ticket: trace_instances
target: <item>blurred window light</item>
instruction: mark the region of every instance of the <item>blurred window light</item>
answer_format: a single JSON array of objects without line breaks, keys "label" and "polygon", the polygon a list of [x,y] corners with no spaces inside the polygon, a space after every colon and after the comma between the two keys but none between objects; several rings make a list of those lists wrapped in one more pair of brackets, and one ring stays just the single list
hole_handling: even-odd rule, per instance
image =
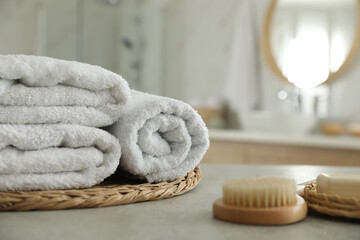
[{"label": "blurred window light", "polygon": [[338,71],[344,61],[349,50],[352,28],[346,24],[352,20],[354,16],[348,16],[344,19],[338,16],[333,14],[334,18],[329,17],[329,13],[315,9],[311,10],[293,9],[290,11],[283,10],[276,21],[277,27],[274,28],[275,32],[273,39],[273,46],[278,63],[283,74],[286,78],[296,86],[302,89],[307,89],[315,87],[326,81],[331,73]]},{"label": "blurred window light", "polygon": [[288,96],[288,93],[286,91],[282,90],[280,90],[277,95],[280,100],[286,100]]},{"label": "blurred window light", "polygon": [[312,88],[326,81],[329,74],[329,39],[327,29],[322,23],[321,18],[311,18],[311,21],[303,21],[298,30],[295,37],[291,39],[285,52],[283,71],[288,80],[298,87],[304,89]]}]

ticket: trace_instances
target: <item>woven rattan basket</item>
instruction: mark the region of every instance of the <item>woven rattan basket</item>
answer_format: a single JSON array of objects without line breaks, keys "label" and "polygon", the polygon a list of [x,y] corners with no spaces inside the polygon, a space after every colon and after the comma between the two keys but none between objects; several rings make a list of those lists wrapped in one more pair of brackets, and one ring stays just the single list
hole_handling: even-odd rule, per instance
[{"label": "woven rattan basket", "polygon": [[171,182],[163,182],[155,184],[146,183],[142,183],[128,175],[121,178],[109,178],[101,184],[90,188],[84,189],[56,190],[48,191],[6,192],[0,192],[0,211],[19,210],[55,210],[64,209],[87,208],[103,207],[127,204],[144,201],[165,199],[182,194],[194,188],[199,182],[202,177],[200,167],[196,168],[183,177]]},{"label": "woven rattan basket", "polygon": [[316,187],[316,183],[310,183],[305,186],[304,191],[304,198],[306,201],[309,208],[314,210],[318,212],[333,216],[344,217],[351,218],[360,219],[360,199],[353,197],[343,197],[336,195],[332,195],[324,193],[318,193]]}]

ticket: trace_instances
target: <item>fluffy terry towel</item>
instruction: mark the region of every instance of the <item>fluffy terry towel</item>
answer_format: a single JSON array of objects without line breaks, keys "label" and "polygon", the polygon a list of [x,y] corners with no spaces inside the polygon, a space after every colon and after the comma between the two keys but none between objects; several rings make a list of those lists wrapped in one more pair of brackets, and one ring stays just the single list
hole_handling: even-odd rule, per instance
[{"label": "fluffy terry towel", "polygon": [[120,164],[121,168],[133,174],[140,176],[150,182],[156,182],[173,180],[185,175],[199,164],[209,145],[208,131],[203,121],[196,111],[187,104],[178,100],[132,91],[132,100],[121,108],[122,113],[119,121],[106,129],[111,133],[118,138],[122,147],[122,154]]},{"label": "fluffy terry towel", "polygon": [[34,124],[45,123],[74,123],[82,125],[99,127],[109,125],[115,122],[119,117],[119,106],[125,103],[130,96],[130,91],[127,83],[121,76],[100,67],[78,62],[68,61],[39,56],[15,55],[0,55],[0,123]]},{"label": "fluffy terry towel", "polygon": [[118,166],[121,153],[120,146],[118,140],[110,134],[100,129],[76,125],[66,124],[30,125],[20,125],[0,124],[0,191],[21,190],[39,190],[58,189],[81,188],[89,187],[101,182],[105,178],[112,174]]}]

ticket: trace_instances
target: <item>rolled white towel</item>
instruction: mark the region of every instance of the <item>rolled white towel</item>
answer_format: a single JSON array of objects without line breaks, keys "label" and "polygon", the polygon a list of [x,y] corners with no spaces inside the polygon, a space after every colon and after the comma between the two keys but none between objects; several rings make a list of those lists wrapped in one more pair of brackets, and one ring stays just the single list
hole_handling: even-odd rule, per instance
[{"label": "rolled white towel", "polygon": [[0,124],[0,191],[25,190],[39,190],[58,189],[81,188],[90,187],[102,181],[113,173],[118,166],[121,153],[121,149],[118,140],[110,134],[100,129],[68,124],[28,125],[22,125]]},{"label": "rolled white towel", "polygon": [[207,150],[209,146],[208,130],[201,118],[193,108],[186,103],[173,99],[132,91],[132,100],[122,107],[122,111],[120,120],[111,126],[105,129],[118,138],[122,147],[122,154],[120,164],[121,168],[150,182],[170,181],[185,175],[197,166]]},{"label": "rolled white towel", "polygon": [[16,55],[0,55],[0,123],[34,124],[43,123],[73,123],[82,125],[99,127],[109,125],[115,122],[119,117],[119,106],[127,102],[130,96],[130,91],[127,82],[119,75],[100,67],[78,62],[61,60],[40,56]]}]

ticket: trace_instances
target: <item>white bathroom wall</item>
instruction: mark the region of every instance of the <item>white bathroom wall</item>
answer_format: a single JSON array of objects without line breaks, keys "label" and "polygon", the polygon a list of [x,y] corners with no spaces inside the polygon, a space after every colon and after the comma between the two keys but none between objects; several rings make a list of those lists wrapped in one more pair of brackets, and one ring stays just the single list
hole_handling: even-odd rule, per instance
[{"label": "white bathroom wall", "polygon": [[360,49],[358,49],[358,53],[355,57],[350,65],[345,71],[337,80],[330,84],[330,116],[335,118],[356,119],[358,122],[360,119],[360,63]]},{"label": "white bathroom wall", "polygon": [[270,68],[269,68],[262,52],[261,40],[265,18],[271,0],[253,0],[254,7],[254,11],[256,20],[257,27],[256,28],[258,41],[258,50],[259,48],[258,57],[259,80],[261,83],[261,91],[259,95],[261,99],[260,100],[260,108],[266,110],[277,112],[288,111],[288,106],[292,103],[285,102],[278,99],[277,94],[280,90],[287,90],[292,87],[278,79],[278,77],[274,75]]},{"label": "white bathroom wall", "polygon": [[67,0],[60,1],[50,0],[0,0],[0,30],[2,34],[0,34],[0,53],[5,54],[19,53],[26,54],[31,54],[46,55],[65,59],[76,60],[76,5],[77,1]]},{"label": "white bathroom wall", "polygon": [[141,65],[139,57],[140,53],[142,50],[142,43],[140,37],[140,27],[144,20],[141,16],[141,13],[138,0],[123,0],[119,2],[119,10],[117,13],[117,18],[116,23],[118,24],[117,49],[113,49],[113,51],[117,51],[117,57],[118,65],[117,72],[121,74],[129,83],[130,87],[138,89],[141,85],[140,78]]},{"label": "white bathroom wall", "polygon": [[[159,77],[163,80],[157,82],[143,75],[142,82],[153,87],[146,90],[187,101],[206,104],[210,101],[223,99],[223,90],[229,67],[231,45],[234,33],[235,15],[238,7],[242,2],[238,0],[227,0],[223,1],[211,0],[191,0],[173,1],[169,0],[162,5],[159,11],[151,11],[160,15],[162,27],[161,38],[162,47],[161,54],[162,68]],[[274,102],[278,101],[276,95],[278,91],[284,88],[284,84],[276,79],[266,66],[263,57],[259,54],[257,64],[259,68],[258,76],[262,82],[259,96],[262,107],[268,109],[274,108]],[[261,47],[260,39],[263,20],[269,1],[264,0],[251,1],[254,16],[255,30],[259,52]],[[157,35],[148,32],[144,37],[145,44],[151,36]],[[151,57],[146,52],[143,57]],[[149,5],[144,7],[149,10]],[[150,61],[145,61],[145,65]],[[156,55],[154,61],[157,61]]]},{"label": "white bathroom wall", "polygon": [[83,39],[83,59],[90,64],[100,64],[101,66],[114,71],[118,70],[117,52],[119,44],[118,43],[119,39],[118,38],[119,24],[118,19],[119,5],[111,5],[108,1],[90,0],[83,0]]},{"label": "white bathroom wall", "polygon": [[[164,95],[199,104],[222,100],[225,80],[228,74],[231,48],[234,32],[236,10],[243,0],[131,0],[113,1],[113,5],[106,0],[0,0],[0,54],[11,53],[37,54],[71,60],[77,60],[99,65],[121,74],[129,81],[131,87],[152,93]],[[260,83],[259,96],[259,108],[274,111],[283,111],[290,104],[277,99],[278,91],[292,87],[278,80],[268,67],[261,52],[261,37],[264,19],[270,0],[250,0],[255,26],[255,35],[258,52],[257,57],[257,76]],[[330,117],[358,117],[360,110],[360,95],[358,91],[360,87],[360,49],[354,62],[330,87]],[[129,49],[123,41],[128,39],[133,46]]]},{"label": "white bathroom wall", "polygon": [[3,53],[19,53],[30,54],[35,52],[36,42],[36,34],[34,34],[36,27],[36,5],[33,1],[13,0],[2,0],[0,3],[0,52]]},{"label": "white bathroom wall", "polygon": [[68,0],[58,1],[52,0],[47,2],[43,1],[38,1],[40,5],[45,13],[45,22],[43,23],[46,30],[44,32],[44,36],[40,36],[44,44],[41,54],[62,59],[75,60],[80,60],[81,56],[78,56],[77,41],[78,34],[77,31],[77,1]]},{"label": "white bathroom wall", "polygon": [[[223,89],[229,68],[230,54],[231,47],[235,26],[235,15],[238,7],[242,2],[238,0],[227,0],[223,1],[211,0],[183,0],[181,1],[169,1],[160,11],[163,29],[162,32],[163,54],[162,74],[163,84],[157,92],[161,91],[164,95],[191,102],[201,102],[207,104],[206,101],[221,100],[223,97]],[[262,108],[270,109],[274,108],[274,102],[278,101],[276,95],[278,91],[284,88],[284,84],[276,79],[266,66],[263,58],[259,53],[258,60],[258,76],[262,82],[259,97]],[[258,0],[254,1],[250,1],[254,16],[255,30],[257,41],[257,45],[260,53],[261,45],[260,40],[263,20],[268,6],[269,0]],[[153,82],[151,80],[142,79],[145,81]]]},{"label": "white bathroom wall", "polygon": [[174,1],[168,4],[164,11],[164,59],[163,76],[165,84],[164,91],[165,95],[181,99],[186,101],[205,100],[209,98],[221,98],[223,85],[225,80],[231,46],[232,32],[234,22],[235,6],[239,2],[236,0],[216,1],[200,0],[195,1],[188,0],[182,1]]},{"label": "white bathroom wall", "polygon": [[119,34],[121,25],[119,19],[122,6],[120,1],[110,4],[110,1],[102,0],[0,0],[0,54],[6,54],[17,53],[28,54],[45,55],[62,59],[83,61],[92,64],[96,64],[116,72],[121,72],[118,56],[118,52],[120,48],[120,43]]},{"label": "white bathroom wall", "polygon": [[[160,12],[162,20],[162,74],[157,89],[154,84],[152,89],[165,95],[190,102],[205,102],[209,99],[219,99],[223,98],[222,92],[224,87],[224,80],[228,73],[231,44],[234,32],[234,23],[237,6],[244,0],[184,0],[180,1],[170,1],[162,7]],[[292,110],[290,100],[283,101],[278,99],[277,95],[280,90],[291,90],[292,86],[281,81],[273,74],[267,64],[261,51],[261,41],[264,19],[270,0],[250,0],[253,10],[258,50],[257,63],[260,86],[259,95],[259,108],[277,112]],[[330,96],[329,117],[355,116],[360,112],[360,95],[358,91],[360,87],[360,70],[356,67],[360,62],[360,50],[355,61],[330,87]],[[148,84],[155,83],[149,79]]]}]

